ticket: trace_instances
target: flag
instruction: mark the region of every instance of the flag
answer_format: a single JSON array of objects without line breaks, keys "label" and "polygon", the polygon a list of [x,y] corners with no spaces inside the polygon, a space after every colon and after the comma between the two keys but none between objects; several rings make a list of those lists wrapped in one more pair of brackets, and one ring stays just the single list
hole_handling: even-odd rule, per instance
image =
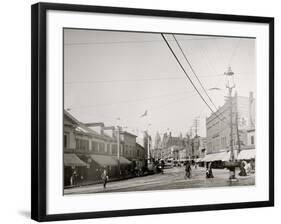
[{"label": "flag", "polygon": [[143,117],[147,116],[147,109],[146,111],[139,117]]}]

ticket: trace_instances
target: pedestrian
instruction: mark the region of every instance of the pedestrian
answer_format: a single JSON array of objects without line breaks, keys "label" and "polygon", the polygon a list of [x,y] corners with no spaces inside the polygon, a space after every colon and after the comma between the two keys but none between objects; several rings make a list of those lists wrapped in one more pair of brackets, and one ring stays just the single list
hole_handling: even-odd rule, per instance
[{"label": "pedestrian", "polygon": [[239,177],[240,176],[247,176],[246,169],[246,162],[244,161],[242,161],[240,167]]},{"label": "pedestrian", "polygon": [[79,186],[82,186],[83,184],[84,176],[82,175],[80,175],[80,182]]},{"label": "pedestrian", "polygon": [[75,186],[77,183],[77,177],[78,175],[76,169],[74,169],[72,175],[72,186]]},{"label": "pedestrian", "polygon": [[105,167],[101,175],[101,179],[103,180],[103,187],[105,190],[107,182],[109,178],[108,177],[106,168]]},{"label": "pedestrian", "polygon": [[208,166],[207,164],[206,174],[206,178],[214,178],[212,170],[212,162],[209,162]]},{"label": "pedestrian", "polygon": [[186,171],[185,175],[185,179],[189,178],[190,180],[191,176],[191,166],[189,161],[186,162],[185,173]]},{"label": "pedestrian", "polygon": [[245,162],[246,163],[245,168],[246,173],[247,175],[250,174],[250,173],[252,169],[250,161],[249,163]]},{"label": "pedestrian", "polygon": [[164,160],[161,160],[161,173],[164,174],[164,168],[165,164]]}]

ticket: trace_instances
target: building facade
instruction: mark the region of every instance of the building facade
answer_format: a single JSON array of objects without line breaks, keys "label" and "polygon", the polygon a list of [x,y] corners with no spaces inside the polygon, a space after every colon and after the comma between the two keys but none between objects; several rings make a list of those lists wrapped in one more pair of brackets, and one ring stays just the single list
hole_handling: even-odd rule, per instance
[{"label": "building facade", "polygon": [[64,110],[64,135],[63,139],[64,143],[64,186],[75,185],[79,182],[86,181],[100,181],[103,169],[107,169],[108,173],[110,179],[115,178],[121,178],[131,174],[133,169],[134,164],[141,164],[135,161],[145,161],[145,154],[144,149],[137,147],[136,136],[128,132],[124,132],[118,128],[112,127],[107,127],[102,123],[94,123],[84,124],[80,122],[68,112]]},{"label": "building facade", "polygon": [[[251,91],[249,97],[237,96],[237,93],[232,99],[232,116],[230,114],[230,102],[228,99],[223,106],[219,108],[216,112],[211,114],[206,120],[206,128],[207,133],[206,146],[207,154],[216,153],[230,150],[230,139],[231,129],[232,127],[233,138],[233,146],[235,150],[241,150],[251,145],[254,149],[255,145],[255,100]],[[232,126],[230,128],[231,116],[232,118]]]},{"label": "building facade", "polygon": [[182,161],[191,160],[193,160],[200,157],[205,153],[206,145],[206,139],[205,137],[195,136],[191,139],[189,135],[184,136],[186,137],[178,136],[179,137],[172,136],[171,132],[169,134],[165,133],[162,139],[161,148],[155,149],[155,151],[154,155],[156,159],[163,159],[165,160],[170,159]]}]

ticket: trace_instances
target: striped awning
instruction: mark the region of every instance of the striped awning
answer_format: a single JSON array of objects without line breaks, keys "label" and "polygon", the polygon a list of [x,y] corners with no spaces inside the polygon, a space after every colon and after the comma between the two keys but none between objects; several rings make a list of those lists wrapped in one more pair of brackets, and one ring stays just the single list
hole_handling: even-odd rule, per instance
[{"label": "striped awning", "polygon": [[64,153],[64,166],[86,166],[87,164],[80,159],[73,153]]}]

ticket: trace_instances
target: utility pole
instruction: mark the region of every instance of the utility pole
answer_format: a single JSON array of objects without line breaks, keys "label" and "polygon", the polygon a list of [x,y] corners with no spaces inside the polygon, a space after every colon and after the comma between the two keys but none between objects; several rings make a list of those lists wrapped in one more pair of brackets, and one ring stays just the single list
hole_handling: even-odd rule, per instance
[{"label": "utility pole", "polygon": [[237,139],[238,143],[237,141],[238,147],[238,152],[239,154],[241,150],[241,146],[240,137],[239,130],[238,115],[238,106],[237,101],[238,103],[237,98],[237,92],[235,93],[236,107],[235,105],[236,111],[236,125]]},{"label": "utility pole", "polygon": [[147,149],[147,153],[148,165],[150,162],[150,140],[148,132],[147,133],[147,147],[148,151]]},{"label": "utility pole", "polygon": [[191,150],[189,154],[189,161],[190,159],[190,155],[192,159],[193,155],[193,148],[192,137],[193,131],[191,126],[190,128],[190,135],[188,143],[189,143],[190,150]]},{"label": "utility pole", "polygon": [[191,126],[190,128],[190,132],[189,136],[190,134],[190,140],[192,137],[193,131]]},{"label": "utility pole", "polygon": [[232,91],[234,87],[235,89],[235,85],[233,76],[234,74],[230,67],[229,67],[227,72],[224,73],[225,76],[226,74],[226,81],[227,79],[226,87],[228,90],[229,108],[230,115],[229,113],[230,121],[230,160],[232,163],[233,164],[229,167],[230,173],[229,181],[237,181],[236,177],[235,176],[235,168],[234,163],[235,161],[233,143],[233,107],[232,102],[233,100],[232,95]]},{"label": "utility pole", "polygon": [[120,164],[120,126],[117,126],[117,157],[118,167],[118,171],[119,175],[121,175]]},{"label": "utility pole", "polygon": [[185,157],[187,161],[188,158],[189,144],[190,139],[189,141],[190,137],[187,133],[186,136],[187,139],[185,144],[186,156]]},{"label": "utility pole", "polygon": [[198,118],[195,118],[194,121],[195,134],[196,138],[198,134],[199,120]]},{"label": "utility pole", "polygon": [[229,114],[230,118],[230,143],[231,157],[231,161],[235,160],[234,159],[233,144],[233,113],[232,98],[232,88],[229,88],[229,100],[230,112],[230,116]]}]

